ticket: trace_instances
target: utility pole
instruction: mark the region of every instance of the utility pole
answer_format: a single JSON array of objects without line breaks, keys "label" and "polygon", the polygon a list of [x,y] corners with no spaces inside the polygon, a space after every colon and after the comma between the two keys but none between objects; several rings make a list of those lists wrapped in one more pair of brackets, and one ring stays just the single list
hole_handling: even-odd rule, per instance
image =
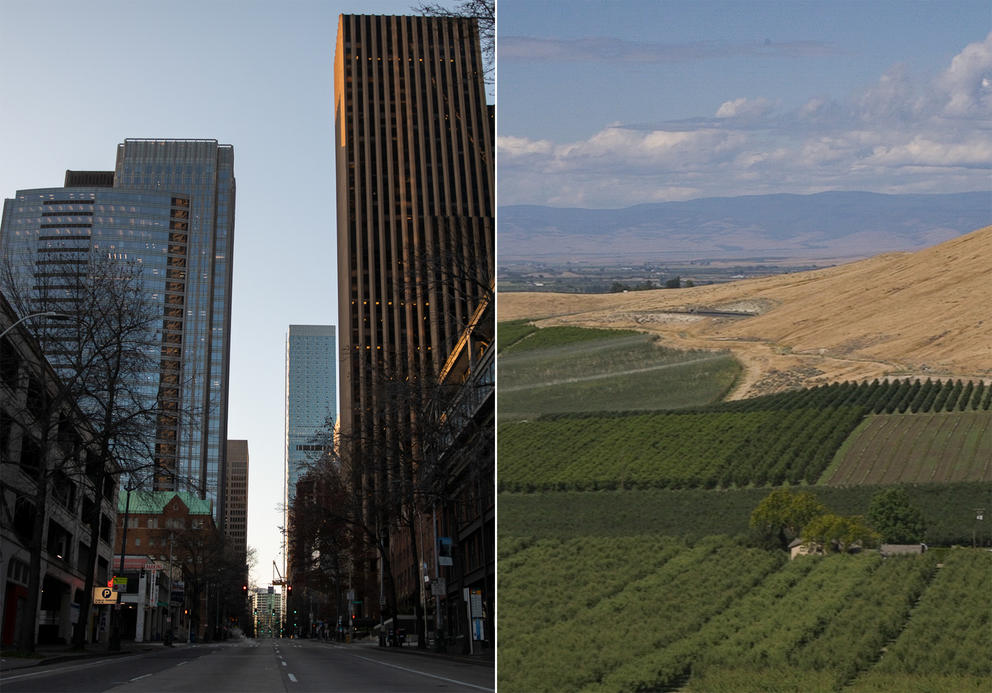
[{"label": "utility pole", "polygon": [[[122,616],[121,612],[122,600],[122,596],[119,592],[117,602],[114,606],[110,639],[108,643],[108,650],[118,651],[121,647],[121,622]],[[132,488],[129,480],[125,486],[126,490],[126,499],[125,510],[123,518],[123,526],[121,546],[121,554],[119,568],[119,575],[123,578],[125,564],[126,544],[128,524],[129,504]]]}]

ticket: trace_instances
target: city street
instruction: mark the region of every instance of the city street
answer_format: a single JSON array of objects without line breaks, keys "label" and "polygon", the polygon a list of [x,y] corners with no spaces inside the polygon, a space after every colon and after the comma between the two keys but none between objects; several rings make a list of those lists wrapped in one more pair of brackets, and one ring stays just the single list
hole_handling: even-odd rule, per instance
[{"label": "city street", "polygon": [[32,692],[115,693],[142,693],[180,691],[186,693],[261,692],[368,692],[493,691],[495,687],[494,666],[459,659],[388,649],[362,644],[340,645],[309,640],[266,639],[214,644],[179,645],[121,657],[106,657],[6,671],[0,680],[4,693]]}]

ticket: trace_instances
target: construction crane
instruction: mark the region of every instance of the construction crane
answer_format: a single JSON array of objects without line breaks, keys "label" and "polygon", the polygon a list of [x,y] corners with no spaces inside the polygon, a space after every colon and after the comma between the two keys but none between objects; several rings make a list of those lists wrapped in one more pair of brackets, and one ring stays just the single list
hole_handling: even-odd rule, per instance
[{"label": "construction crane", "polygon": [[272,564],[273,568],[273,574],[272,585],[285,585],[286,582],[281,575],[276,562],[273,560]]}]

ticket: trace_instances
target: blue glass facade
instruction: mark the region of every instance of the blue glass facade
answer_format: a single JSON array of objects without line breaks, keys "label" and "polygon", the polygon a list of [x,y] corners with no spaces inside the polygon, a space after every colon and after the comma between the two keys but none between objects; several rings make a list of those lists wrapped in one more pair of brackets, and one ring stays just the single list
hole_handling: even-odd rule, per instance
[{"label": "blue glass facade", "polygon": [[177,483],[211,501],[218,526],[223,522],[223,491],[226,445],[235,191],[232,147],[213,140],[160,140],[128,139],[119,146],[111,185],[20,190],[14,200],[6,200],[0,236],[0,252],[25,269],[46,252],[96,254],[137,260],[143,265],[142,280],[163,313],[161,341],[154,355],[160,370],[146,375],[148,392],[176,402],[178,411],[190,413],[156,430],[156,456],[173,461]]},{"label": "blue glass facade", "polygon": [[324,430],[330,416],[336,421],[336,335],[334,326],[314,325],[290,325],[286,345],[286,409],[285,436],[286,440],[285,495],[286,506],[295,494],[296,482],[301,474],[301,467],[320,452],[314,449],[314,436]]}]

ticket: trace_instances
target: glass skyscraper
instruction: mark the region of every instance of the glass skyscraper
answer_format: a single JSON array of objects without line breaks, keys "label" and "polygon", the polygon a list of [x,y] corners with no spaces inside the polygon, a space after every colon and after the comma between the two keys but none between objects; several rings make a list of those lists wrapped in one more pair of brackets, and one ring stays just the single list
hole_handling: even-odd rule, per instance
[{"label": "glass skyscraper", "polygon": [[336,417],[336,336],[334,327],[325,325],[290,325],[286,341],[285,428],[284,507],[284,575],[289,575],[293,567],[289,537],[292,531],[289,509],[296,492],[297,481],[304,472],[307,463],[313,461],[329,447],[327,443],[333,431],[333,424]]},{"label": "glass skyscraper", "polygon": [[334,326],[318,325],[290,325],[286,343],[285,480],[285,499],[287,503],[294,497],[296,484],[304,465],[319,455],[323,446],[314,439],[320,434],[331,434],[327,427],[333,425],[336,415],[336,337]]},{"label": "glass skyscraper", "polygon": [[160,397],[165,411],[157,417],[154,454],[159,467],[171,473],[155,476],[155,490],[193,490],[202,498],[211,500],[217,525],[223,525],[223,491],[226,445],[235,191],[232,146],[209,140],[128,139],[118,146],[115,171],[67,171],[64,187],[16,191],[16,198],[5,200],[0,236],[0,254],[23,272],[42,274],[45,262],[74,263],[81,268],[92,258],[131,260],[141,264],[143,285],[162,315],[160,338],[154,357],[159,369],[143,376],[142,388],[152,397]]}]

